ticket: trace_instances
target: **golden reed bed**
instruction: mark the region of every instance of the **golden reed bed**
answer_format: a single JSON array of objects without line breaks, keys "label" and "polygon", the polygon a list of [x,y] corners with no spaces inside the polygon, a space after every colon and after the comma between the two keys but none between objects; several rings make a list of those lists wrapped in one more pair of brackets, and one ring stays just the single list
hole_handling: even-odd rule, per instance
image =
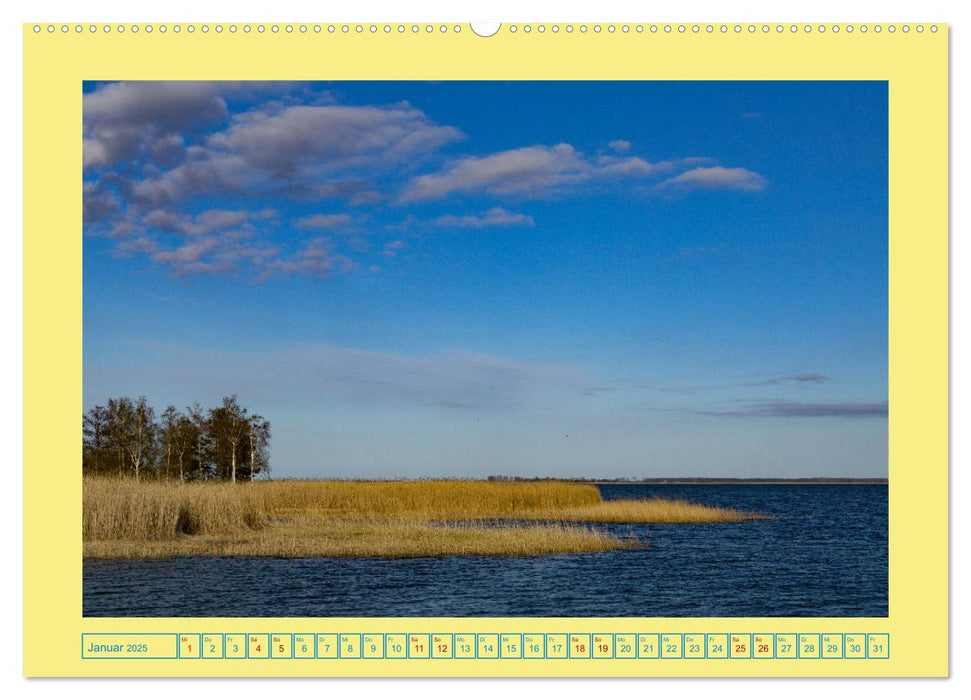
[{"label": "golden reed bed", "polygon": [[381,557],[456,555],[530,555],[572,552],[592,552],[643,546],[636,541],[616,537],[596,528],[595,523],[697,523],[736,522],[761,518],[756,514],[665,499],[603,501],[596,486],[563,482],[495,482],[448,480],[373,482],[337,481],[272,481],[240,484],[216,483],[138,482],[120,479],[86,478],[83,484],[83,533],[85,557],[145,558],[196,555],[300,557],[308,556]]}]

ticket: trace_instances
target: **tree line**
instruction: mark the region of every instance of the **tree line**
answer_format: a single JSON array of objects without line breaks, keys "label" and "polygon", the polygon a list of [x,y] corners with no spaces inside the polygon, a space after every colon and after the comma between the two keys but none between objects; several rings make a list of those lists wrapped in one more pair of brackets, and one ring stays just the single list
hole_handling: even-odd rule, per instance
[{"label": "tree line", "polygon": [[182,411],[170,405],[157,417],[144,396],[134,400],[128,397],[109,398],[106,405],[98,405],[83,415],[83,470],[84,474],[131,476],[135,478],[194,480],[250,480],[269,471],[270,421],[240,405],[235,395],[223,399],[217,408],[205,408],[196,403]]}]

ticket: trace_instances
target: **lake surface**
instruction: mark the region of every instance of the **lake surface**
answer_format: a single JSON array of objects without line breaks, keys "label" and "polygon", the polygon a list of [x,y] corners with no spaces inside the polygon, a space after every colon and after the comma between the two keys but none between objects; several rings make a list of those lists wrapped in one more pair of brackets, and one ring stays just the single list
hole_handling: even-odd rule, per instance
[{"label": "lake surface", "polygon": [[762,512],[776,516],[772,520],[743,523],[692,525],[607,525],[608,530],[650,543],[646,550],[528,557],[443,557],[400,559],[183,557],[161,560],[86,560],[83,569],[83,615],[105,617],[331,617],[354,616],[379,617],[644,617],[841,616],[882,617],[888,614],[888,498],[887,485],[601,485],[604,499],[662,496]]}]

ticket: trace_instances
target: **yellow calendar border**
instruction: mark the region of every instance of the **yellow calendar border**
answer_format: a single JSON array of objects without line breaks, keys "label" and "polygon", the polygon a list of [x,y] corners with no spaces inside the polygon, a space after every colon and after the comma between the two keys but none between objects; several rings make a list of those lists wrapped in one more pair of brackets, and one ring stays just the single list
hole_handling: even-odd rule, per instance
[{"label": "yellow calendar border", "polygon": [[[31,676],[640,676],[848,676],[947,675],[948,663],[948,28],[945,24],[865,31],[844,25],[775,28],[721,27],[664,25],[581,31],[510,32],[507,26],[488,39],[475,36],[467,25],[417,32],[336,26],[336,32],[293,29],[222,31],[157,31],[93,32],[73,25],[24,26],[24,674]],[[468,618],[232,619],[82,618],[80,421],[82,389],[81,81],[100,79],[324,80],[402,79],[467,80],[889,80],[889,513],[889,618],[539,619]],[[548,633],[888,633],[893,646],[889,659],[568,660],[504,659],[81,660],[81,633],[379,633]]]}]

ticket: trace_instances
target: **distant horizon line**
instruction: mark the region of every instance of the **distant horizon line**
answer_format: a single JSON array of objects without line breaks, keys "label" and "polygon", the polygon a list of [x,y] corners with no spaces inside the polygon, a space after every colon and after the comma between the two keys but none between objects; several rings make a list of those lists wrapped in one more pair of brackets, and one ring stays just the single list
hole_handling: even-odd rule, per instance
[{"label": "distant horizon line", "polygon": [[654,485],[667,484],[671,485],[710,484],[726,485],[739,484],[866,484],[889,485],[889,477],[670,477],[632,478],[622,477],[612,478],[558,477],[525,477],[492,475],[484,477],[375,477],[273,477],[257,478],[256,481],[331,481],[364,482],[429,481],[489,481],[498,483],[511,482],[538,482],[551,481],[598,484],[641,484]]}]

